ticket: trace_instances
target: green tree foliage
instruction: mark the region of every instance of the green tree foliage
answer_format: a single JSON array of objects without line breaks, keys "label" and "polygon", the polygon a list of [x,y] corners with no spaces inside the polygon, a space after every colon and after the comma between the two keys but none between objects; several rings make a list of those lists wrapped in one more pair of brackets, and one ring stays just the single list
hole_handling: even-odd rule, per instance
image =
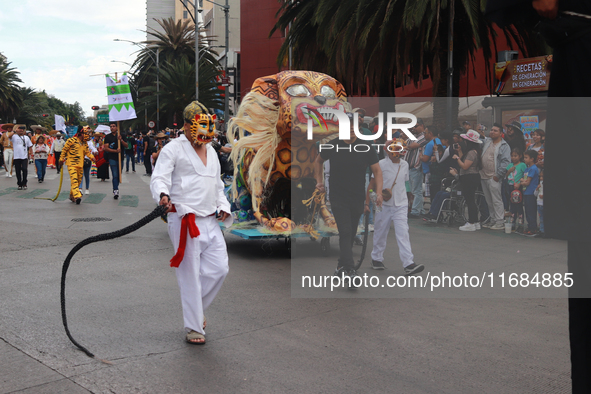
[{"label": "green tree foliage", "polygon": [[[150,119],[154,119],[156,114],[156,81],[157,77],[156,58],[156,52],[159,52],[160,76],[160,92],[161,128],[172,125],[176,113],[177,123],[181,121],[178,115],[195,97],[195,32],[194,25],[187,20],[183,21],[176,21],[171,18],[156,21],[162,26],[163,32],[154,31],[150,32],[156,39],[141,42],[147,47],[137,52],[138,56],[133,65],[135,71],[130,83],[133,91],[137,91],[139,97],[135,100],[138,116],[145,110],[147,106]],[[220,108],[221,96],[222,91],[218,89],[221,83],[217,81],[217,77],[221,76],[222,68],[216,58],[216,52],[211,49],[209,40],[200,39],[199,49],[200,53],[199,67],[200,101],[209,108]]]},{"label": "green tree foliage", "polygon": [[4,56],[0,54],[0,120],[4,123],[10,122],[17,112],[22,102],[22,98],[20,96],[18,83],[22,82],[18,75],[20,74],[16,69],[10,66],[10,64]]},{"label": "green tree foliage", "polygon": [[39,124],[50,129],[55,121],[54,115],[58,114],[69,120],[69,123],[75,125],[81,124],[86,125],[84,113],[79,103],[69,104],[43,91],[39,92],[30,87],[21,87],[16,83],[23,83],[18,76],[19,72],[15,68],[11,68],[9,63],[4,56],[0,55],[0,119],[1,123],[7,123],[16,118],[17,122],[28,125]]},{"label": "green tree foliage", "polygon": [[[177,123],[182,123],[182,114],[183,110],[187,104],[194,100],[195,94],[195,67],[194,63],[190,63],[184,56],[181,59],[173,63],[165,63],[160,66],[160,105],[172,119],[176,119]],[[223,99],[218,88],[219,84],[215,77],[219,75],[219,71],[213,68],[202,68],[199,75],[200,83],[200,92],[199,101],[205,104],[208,108],[223,109],[224,105]],[[140,102],[138,108],[140,112],[144,105],[150,106],[154,106],[156,102],[156,86],[147,86],[139,90],[140,94],[147,93],[145,97],[145,104]]]},{"label": "green tree foliage", "polygon": [[55,114],[63,116],[69,125],[86,125],[86,119],[83,111],[79,103],[69,104],[57,98],[52,95],[48,95],[45,91],[37,92],[31,88],[27,87],[25,88],[20,88],[20,94],[22,98],[22,104],[18,111],[16,118],[18,122],[28,125],[38,124],[50,129],[55,122]]},{"label": "green tree foliage", "polygon": [[[308,69],[328,73],[342,82],[350,94],[368,93],[378,96],[394,96],[395,89],[408,80],[418,86],[426,76],[433,81],[433,96],[446,96],[446,86],[449,18],[450,14],[450,0],[301,0],[296,2],[283,1],[276,26],[271,33],[278,29],[289,29],[286,39],[277,58],[278,65],[282,63],[291,45],[293,53],[294,68]],[[492,85],[492,63],[496,54],[497,35],[492,23],[484,18],[485,0],[454,0],[454,48],[453,55],[454,67],[453,96],[459,96],[459,77],[466,74],[481,49],[485,59],[487,82]],[[510,47],[515,43],[525,56],[533,56],[544,53],[545,49],[542,42],[536,38],[533,32],[525,28],[510,26],[502,30],[505,39]]]}]

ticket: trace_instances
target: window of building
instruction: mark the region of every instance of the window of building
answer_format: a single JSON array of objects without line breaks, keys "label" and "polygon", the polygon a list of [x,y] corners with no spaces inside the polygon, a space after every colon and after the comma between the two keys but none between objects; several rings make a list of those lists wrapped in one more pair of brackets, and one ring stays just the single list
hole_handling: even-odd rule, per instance
[{"label": "window of building", "polygon": [[183,19],[187,19],[188,17],[188,13],[185,9],[185,11],[183,11]]}]

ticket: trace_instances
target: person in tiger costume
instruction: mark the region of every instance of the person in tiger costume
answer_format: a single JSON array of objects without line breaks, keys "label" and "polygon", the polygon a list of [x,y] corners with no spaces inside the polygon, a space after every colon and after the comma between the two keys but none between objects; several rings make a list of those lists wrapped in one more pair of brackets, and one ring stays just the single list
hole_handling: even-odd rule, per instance
[{"label": "person in tiger costume", "polygon": [[88,142],[91,136],[92,132],[89,126],[79,126],[76,135],[68,139],[63,147],[60,159],[60,165],[65,162],[70,176],[71,189],[70,192],[70,201],[80,204],[82,195],[79,189],[82,179],[83,174],[84,156],[88,157],[94,162],[94,156],[89,152]]}]

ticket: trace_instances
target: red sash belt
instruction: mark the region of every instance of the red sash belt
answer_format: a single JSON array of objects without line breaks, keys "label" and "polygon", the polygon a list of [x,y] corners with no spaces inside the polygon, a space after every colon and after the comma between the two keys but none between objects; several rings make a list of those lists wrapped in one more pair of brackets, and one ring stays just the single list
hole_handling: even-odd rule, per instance
[{"label": "red sash belt", "polygon": [[[175,255],[170,261],[170,267],[178,268],[184,257],[186,245],[187,237],[187,229],[191,238],[194,238],[200,235],[200,232],[195,222],[195,214],[190,213],[183,216],[181,222],[181,231],[179,243],[179,246]],[[177,212],[175,207],[173,204],[170,212]],[[212,214],[211,216],[216,214]]]},{"label": "red sash belt", "polygon": [[187,238],[187,229],[192,239],[200,235],[199,230],[195,222],[195,214],[190,213],[185,215],[184,215],[181,221],[181,230],[179,246],[175,255],[170,261],[170,266],[177,268],[180,264],[184,257]]}]

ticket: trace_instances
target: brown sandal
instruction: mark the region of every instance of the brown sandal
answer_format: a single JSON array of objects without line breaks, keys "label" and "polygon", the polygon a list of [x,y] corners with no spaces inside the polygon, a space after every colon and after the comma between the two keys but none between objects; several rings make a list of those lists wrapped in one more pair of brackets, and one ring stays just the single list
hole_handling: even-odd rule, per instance
[{"label": "brown sandal", "polygon": [[[193,330],[191,330],[186,336],[186,342],[193,345],[202,345],[206,343],[205,341],[205,337],[204,335]],[[203,340],[199,342],[195,342],[198,340]]]}]

